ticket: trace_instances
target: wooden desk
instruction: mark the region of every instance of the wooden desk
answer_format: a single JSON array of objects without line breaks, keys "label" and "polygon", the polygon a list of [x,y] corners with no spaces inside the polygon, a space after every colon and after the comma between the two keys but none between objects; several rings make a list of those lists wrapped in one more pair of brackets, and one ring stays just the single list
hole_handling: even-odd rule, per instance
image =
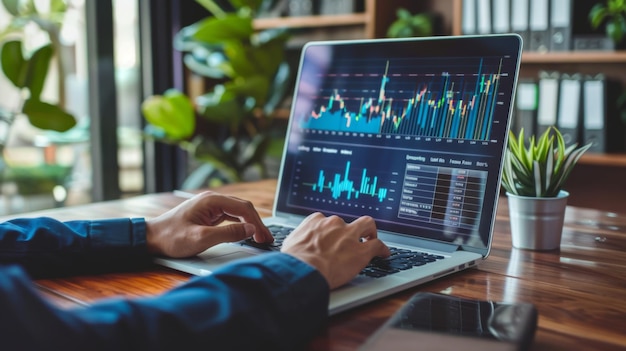
[{"label": "wooden desk", "polygon": [[[536,252],[512,249],[510,241],[507,204],[505,198],[499,205],[493,247],[490,256],[479,267],[434,281],[330,318],[329,323],[310,344],[310,350],[354,350],[412,295],[419,291],[441,292],[469,298],[532,302],[537,306],[539,313],[539,324],[532,350],[626,350],[626,217],[611,213],[579,208],[568,208],[560,252]],[[114,296],[143,296],[164,291],[188,279],[189,275],[156,266],[149,271],[41,280],[36,282],[44,294],[61,306],[84,305],[97,299]],[[184,200],[172,194],[152,194],[129,199],[29,213],[20,216],[48,215],[63,220],[116,217],[154,217]],[[270,215],[276,183],[270,180],[254,183],[230,185],[215,190],[248,199],[253,202],[262,216]]]}]

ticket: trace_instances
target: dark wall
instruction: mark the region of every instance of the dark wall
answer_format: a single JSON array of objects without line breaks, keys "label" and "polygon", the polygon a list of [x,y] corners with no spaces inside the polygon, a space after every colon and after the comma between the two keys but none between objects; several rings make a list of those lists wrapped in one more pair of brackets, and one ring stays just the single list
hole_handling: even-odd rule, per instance
[{"label": "dark wall", "polygon": [[[173,48],[173,38],[180,29],[210,15],[206,10],[194,1],[184,0],[140,0],[140,29],[143,93],[143,98],[155,94],[160,94],[170,88],[175,88],[183,91],[186,85],[183,55]],[[187,155],[176,146],[155,142],[146,142],[144,150],[144,170],[146,189],[147,193],[170,191],[179,188],[185,179],[187,172]]]}]

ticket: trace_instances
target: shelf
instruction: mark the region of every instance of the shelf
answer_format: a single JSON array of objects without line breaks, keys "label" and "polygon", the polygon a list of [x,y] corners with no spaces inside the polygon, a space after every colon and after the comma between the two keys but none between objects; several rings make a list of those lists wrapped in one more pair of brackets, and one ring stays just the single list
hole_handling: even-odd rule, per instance
[{"label": "shelf", "polygon": [[306,28],[338,26],[363,25],[367,23],[368,17],[365,13],[354,13],[350,14],[329,15],[321,16],[300,16],[288,17],[266,18],[262,18],[254,20],[254,28],[260,30],[283,27],[296,28]]},{"label": "shelf", "polygon": [[600,154],[586,153],[580,159],[578,163],[586,165],[604,166],[615,167],[626,168],[626,154],[622,153],[610,154]]},{"label": "shelf", "polygon": [[626,63],[626,51],[617,51],[613,52],[601,51],[591,51],[587,52],[573,51],[568,52],[549,52],[545,53],[531,52],[524,52],[522,56],[522,64],[539,64],[554,63],[558,64],[563,63],[588,63],[592,64],[615,63]]}]

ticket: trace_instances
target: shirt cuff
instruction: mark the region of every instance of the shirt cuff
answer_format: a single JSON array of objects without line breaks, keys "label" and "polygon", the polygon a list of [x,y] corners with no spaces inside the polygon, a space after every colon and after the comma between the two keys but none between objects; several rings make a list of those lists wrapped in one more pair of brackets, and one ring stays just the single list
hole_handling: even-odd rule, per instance
[{"label": "shirt cuff", "polygon": [[92,248],[107,248],[116,247],[128,249],[142,249],[147,250],[146,243],[146,223],[144,218],[121,218],[117,219],[95,220],[90,223],[89,227],[90,239]]}]

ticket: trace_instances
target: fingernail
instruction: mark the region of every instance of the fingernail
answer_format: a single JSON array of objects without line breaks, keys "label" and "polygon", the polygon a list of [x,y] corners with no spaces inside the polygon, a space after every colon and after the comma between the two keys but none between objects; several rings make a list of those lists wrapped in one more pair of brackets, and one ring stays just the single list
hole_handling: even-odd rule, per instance
[{"label": "fingernail", "polygon": [[252,236],[255,232],[256,231],[255,226],[249,223],[244,223],[244,231],[245,229],[246,236]]}]

